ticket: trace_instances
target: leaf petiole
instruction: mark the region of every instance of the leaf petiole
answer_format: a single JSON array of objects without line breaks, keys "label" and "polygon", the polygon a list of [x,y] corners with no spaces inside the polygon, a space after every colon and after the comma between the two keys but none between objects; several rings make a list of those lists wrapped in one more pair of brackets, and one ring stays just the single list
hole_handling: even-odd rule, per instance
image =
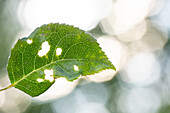
[{"label": "leaf petiole", "polygon": [[2,91],[10,88],[13,87],[13,84],[10,85],[2,89],[0,89],[0,91]]}]

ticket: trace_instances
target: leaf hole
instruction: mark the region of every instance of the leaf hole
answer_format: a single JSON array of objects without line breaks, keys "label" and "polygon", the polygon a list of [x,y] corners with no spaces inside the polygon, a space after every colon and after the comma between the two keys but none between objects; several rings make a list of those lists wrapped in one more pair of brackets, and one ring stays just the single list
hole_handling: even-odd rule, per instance
[{"label": "leaf hole", "polygon": [[50,48],[50,46],[47,41],[46,41],[42,43],[42,48],[38,53],[39,56],[41,57],[45,55],[49,52]]},{"label": "leaf hole", "polygon": [[56,54],[57,56],[61,55],[62,51],[62,49],[61,48],[57,48],[56,50]]},{"label": "leaf hole", "polygon": [[27,39],[27,43],[30,44],[33,42],[31,39]]},{"label": "leaf hole", "polygon": [[79,71],[79,67],[76,65],[73,66],[75,71]]},{"label": "leaf hole", "polygon": [[44,81],[44,79],[38,78],[37,80],[39,83]]},{"label": "leaf hole", "polygon": [[54,81],[53,73],[53,69],[50,70],[46,69],[45,71],[44,69],[45,79],[45,80],[49,80],[50,82]]}]

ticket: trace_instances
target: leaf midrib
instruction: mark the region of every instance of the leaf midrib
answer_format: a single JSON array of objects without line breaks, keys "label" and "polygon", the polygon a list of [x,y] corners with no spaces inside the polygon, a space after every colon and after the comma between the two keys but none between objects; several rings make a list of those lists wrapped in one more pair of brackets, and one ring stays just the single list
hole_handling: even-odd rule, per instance
[{"label": "leaf midrib", "polygon": [[[47,66],[53,64],[53,63],[61,62],[61,61],[67,61],[67,60],[88,60],[88,61],[100,62],[100,63],[106,64],[106,63],[97,60],[90,60],[90,59],[61,59],[62,60],[55,61],[50,63],[43,66],[34,70],[29,73],[16,82],[15,82],[13,84],[10,85],[14,86],[21,81],[24,80],[27,77],[33,73]],[[108,64],[107,64],[108,65]]]}]

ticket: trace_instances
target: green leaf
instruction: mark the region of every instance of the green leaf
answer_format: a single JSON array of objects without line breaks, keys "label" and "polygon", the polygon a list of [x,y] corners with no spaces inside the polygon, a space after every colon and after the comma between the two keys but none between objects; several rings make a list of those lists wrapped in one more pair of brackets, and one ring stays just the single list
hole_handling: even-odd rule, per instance
[{"label": "green leaf", "polygon": [[44,25],[34,30],[28,38],[19,39],[11,51],[11,56],[10,56],[7,69],[11,83],[9,87],[13,86],[19,89],[33,97],[37,96],[41,94],[47,90],[55,81],[55,79],[62,77],[66,78],[68,81],[72,81],[76,79],[80,76],[90,75],[106,69],[115,69],[115,67],[113,66],[99,46],[95,38],[81,30],[72,26],[61,24],[54,24],[50,24]]}]

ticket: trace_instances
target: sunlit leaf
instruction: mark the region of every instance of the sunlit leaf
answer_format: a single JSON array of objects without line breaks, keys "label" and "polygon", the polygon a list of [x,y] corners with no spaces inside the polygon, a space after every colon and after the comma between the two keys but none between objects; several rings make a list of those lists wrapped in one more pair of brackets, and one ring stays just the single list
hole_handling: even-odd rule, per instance
[{"label": "sunlit leaf", "polygon": [[108,59],[97,43],[95,38],[81,30],[72,26],[61,24],[48,24],[40,27],[34,30],[28,38],[19,39],[11,51],[11,55],[9,59],[8,68],[7,66],[9,77],[11,82],[11,86],[17,88],[34,97],[39,95],[46,91],[55,81],[55,79],[62,77],[66,78],[68,81],[72,81],[76,79],[80,76],[90,75],[106,69],[115,69],[115,68]]}]

